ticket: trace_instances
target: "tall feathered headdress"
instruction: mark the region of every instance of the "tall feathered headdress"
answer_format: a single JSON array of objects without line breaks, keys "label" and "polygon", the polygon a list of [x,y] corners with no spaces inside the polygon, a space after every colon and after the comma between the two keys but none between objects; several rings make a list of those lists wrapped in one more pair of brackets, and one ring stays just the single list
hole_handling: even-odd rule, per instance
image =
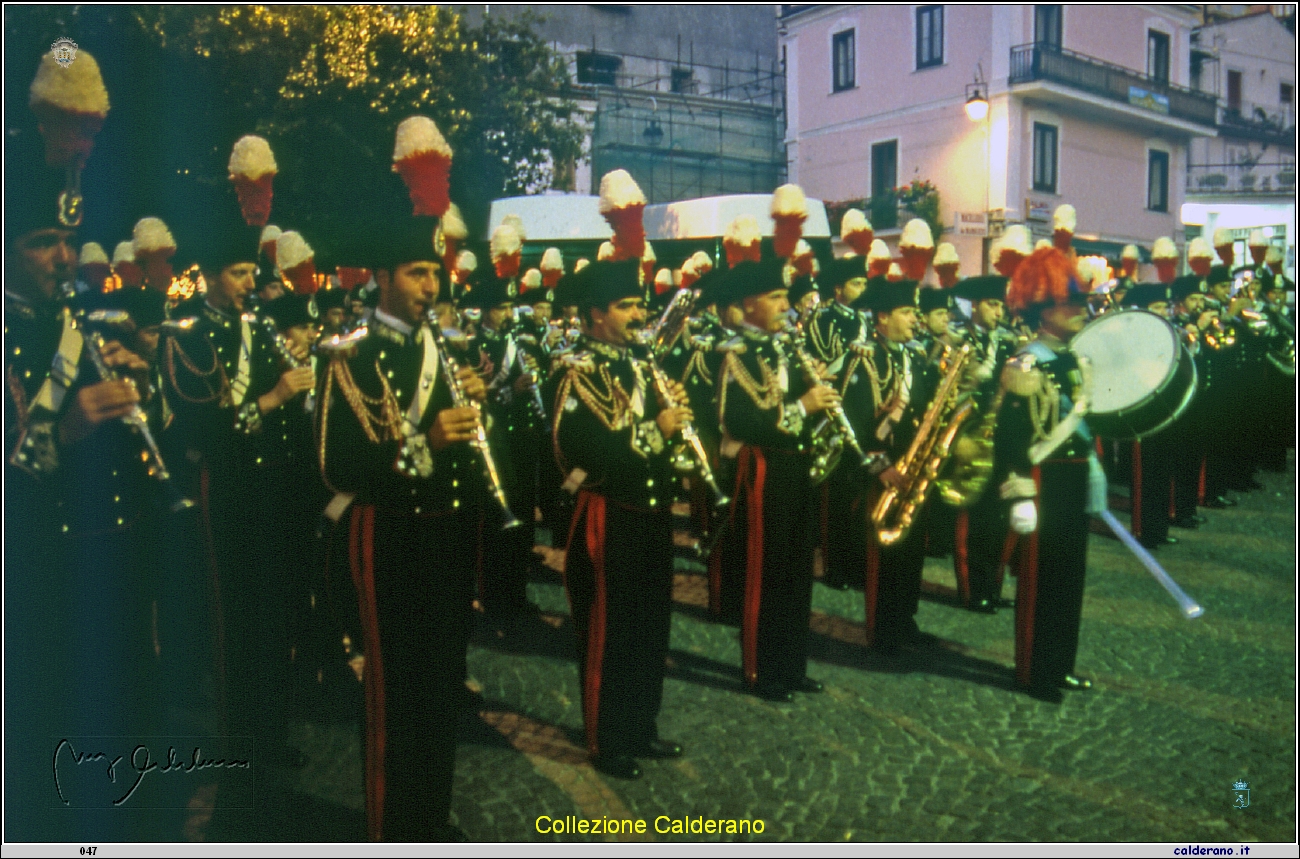
[{"label": "tall feathered headdress", "polygon": [[725,230],[722,239],[728,269],[743,261],[761,261],[761,231],[756,219],[749,215],[741,215],[731,221]]},{"label": "tall feathered headdress", "polygon": [[290,283],[295,294],[304,295],[314,294],[318,288],[314,263],[314,251],[299,232],[290,230],[282,233],[276,242],[276,260],[282,274]]},{"label": "tall feathered headdress", "polygon": [[274,156],[268,142],[264,138],[254,135],[245,135],[234,143],[228,165],[228,177],[234,186],[244,220],[249,226],[266,227],[271,210],[273,191],[272,184],[278,169]]},{"label": "tall feathered headdress", "polygon": [[873,227],[861,210],[852,207],[844,213],[841,222],[841,240],[850,246],[855,254],[863,257],[868,254],[873,241],[874,235]]},{"label": "tall feathered headdress", "polygon": [[44,139],[46,163],[52,167],[67,169],[67,183],[59,198],[57,218],[66,227],[79,227],[84,214],[80,189],[80,173],[93,149],[94,137],[101,129],[110,107],[108,97],[97,62],[86,51],[77,51],[74,58],[65,65],[51,54],[44,55],[29,91],[29,104],[38,121],[38,129]]},{"label": "tall feathered headdress", "polygon": [[1083,294],[1076,273],[1069,257],[1053,246],[1034,251],[1019,264],[1009,283],[1006,300],[1007,308],[1016,313],[1035,306],[1059,306],[1069,303],[1072,297]]},{"label": "tall feathered headdress", "polygon": [[400,175],[408,189],[416,216],[442,217],[450,205],[449,188],[449,176],[453,153],[434,122],[425,116],[413,116],[402,121],[397,128],[392,169]]},{"label": "tall feathered headdress", "polygon": [[774,223],[773,248],[777,257],[787,259],[792,255],[798,242],[802,235],[802,228],[808,214],[806,198],[802,189],[793,183],[779,186],[772,194],[770,213]]},{"label": "tall feathered headdress", "polygon": [[599,211],[614,232],[610,243],[614,246],[615,259],[641,259],[644,253],[645,235],[643,215],[647,200],[644,194],[633,178],[626,170],[618,169],[604,175],[600,182]]}]

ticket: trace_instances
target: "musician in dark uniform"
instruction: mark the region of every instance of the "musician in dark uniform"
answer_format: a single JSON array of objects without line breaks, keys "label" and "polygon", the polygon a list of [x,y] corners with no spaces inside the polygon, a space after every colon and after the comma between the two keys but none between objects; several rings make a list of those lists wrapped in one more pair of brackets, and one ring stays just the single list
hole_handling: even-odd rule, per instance
[{"label": "musician in dark uniform", "polygon": [[[822,584],[838,590],[860,585],[865,562],[867,534],[862,513],[863,496],[860,463],[853,457],[843,458],[827,478],[820,491],[820,532],[823,563]],[[831,261],[826,268],[826,280],[834,285],[835,299],[815,316],[807,331],[810,354],[829,364],[831,374],[837,373],[851,344],[864,341],[870,328],[857,305],[866,288],[866,258],[859,256],[851,256]]]},{"label": "musician in dark uniform", "polygon": [[[954,566],[957,580],[970,609],[980,613],[991,613],[1012,605],[1001,596],[1003,582],[1002,563],[1007,531],[1006,511],[998,495],[996,486],[986,485],[971,507],[958,512],[954,540]],[[1002,369],[1017,345],[1015,335],[1002,325],[1008,279],[998,274],[964,279],[955,289],[955,296],[971,301],[971,317],[965,328],[967,340],[973,347],[968,380],[975,387],[976,421],[983,420],[998,408],[997,396]]]},{"label": "musician in dark uniform", "polygon": [[1009,360],[1002,374],[1003,400],[996,420],[994,485],[1010,507],[1010,526],[1021,538],[1017,560],[1016,663],[1017,680],[1035,697],[1059,702],[1062,689],[1089,689],[1092,683],[1074,673],[1082,608],[1089,528],[1088,514],[1105,508],[1105,480],[1084,418],[1089,407],[1090,371],[1068,350],[1069,341],[1085,326],[1088,307],[1068,258],[1053,247],[1035,251],[1017,270],[1008,289],[1007,306],[1037,328],[1036,339]]},{"label": "musician in dark uniform", "polygon": [[150,709],[158,691],[148,684],[151,657],[148,596],[152,588],[148,541],[140,539],[140,524],[157,513],[158,487],[145,474],[142,440],[121,423],[147,392],[148,364],[121,345],[115,332],[105,330],[104,363],[127,378],[102,381],[67,302],[76,267],[76,223],[60,219],[58,202],[65,174],[45,168],[30,133],[7,145],[5,203],[5,366],[8,383],[5,401],[5,737],[6,837],[13,840],[68,841],[86,838],[132,840],[141,837],[121,809],[64,809],[49,769],[58,737],[146,736],[153,730]]},{"label": "musician in dark uniform", "polygon": [[318,396],[317,424],[320,464],[327,485],[338,494],[330,507],[346,516],[345,538],[364,631],[366,720],[364,746],[367,825],[370,840],[419,841],[464,839],[449,822],[458,717],[461,709],[473,586],[473,553],[481,485],[470,445],[480,415],[470,402],[485,399],[484,384],[471,367],[460,368],[454,381],[468,399],[458,402],[426,317],[439,293],[444,272],[433,244],[435,218],[390,216],[373,240],[371,261],[381,297],[363,339],[352,354],[335,354],[324,372]]},{"label": "musician in dark uniform", "polygon": [[[195,494],[200,501],[207,537],[220,673],[225,697],[225,724],[230,736],[252,738],[251,756],[263,766],[299,767],[304,755],[288,745],[290,654],[289,624],[294,576],[286,573],[300,550],[290,529],[280,527],[285,511],[296,508],[295,485],[283,476],[296,467],[302,474],[304,399],[316,382],[310,368],[287,367],[276,342],[273,324],[245,307],[255,285],[259,230],[244,224],[232,199],[215,210],[195,253],[208,286],[191,330],[168,337],[161,352],[167,402],[176,416],[170,430],[175,447],[186,450],[185,461],[197,471]],[[264,789],[254,810],[256,831],[264,838],[281,838],[286,809]]]},{"label": "musician in dark uniform", "polygon": [[823,278],[833,289],[834,299],[818,310],[807,326],[807,348],[812,356],[825,363],[831,363],[845,352],[849,344],[864,338],[865,326],[862,314],[851,307],[862,295],[866,287],[865,258],[854,256],[838,260],[828,266]]},{"label": "musician in dark uniform", "polygon": [[478,577],[483,607],[494,623],[504,624],[537,610],[527,599],[527,584],[535,531],[533,511],[537,500],[539,436],[546,417],[539,404],[540,394],[533,395],[538,380],[532,371],[537,359],[525,353],[524,337],[536,349],[536,338],[516,332],[513,300],[508,293],[510,283],[486,270],[479,272],[463,303],[482,311],[478,331],[469,351],[487,387],[488,434],[505,486],[506,496],[519,525],[504,529],[500,511],[486,508],[481,530],[482,552]]},{"label": "musician in dark uniform", "polygon": [[[652,386],[649,370],[630,351],[635,332],[646,324],[639,260],[594,263],[582,272],[577,302],[587,327],[579,345],[561,358],[552,412],[552,435],[556,457],[568,491],[577,493],[577,503],[568,536],[566,585],[577,636],[586,744],[596,769],[619,778],[638,778],[642,772],[634,759],[676,757],[683,753],[679,745],[659,739],[657,725],[670,632],[673,548],[671,511],[673,478],[668,448],[691,413],[687,407],[665,408]],[[675,395],[686,401],[679,385]]]},{"label": "musician in dark uniform", "polygon": [[861,510],[869,525],[865,571],[866,632],[868,644],[886,654],[897,654],[901,648],[928,644],[933,640],[919,631],[916,621],[925,548],[928,511],[924,502],[916,509],[909,533],[892,545],[883,547],[869,520],[883,486],[906,487],[906,477],[894,465],[909,449],[935,390],[930,362],[914,340],[918,323],[916,281],[902,280],[874,284],[865,298],[876,320],[872,339],[853,346],[837,380],[844,399],[844,410],[861,445],[872,461],[868,468],[858,470],[866,490]]},{"label": "musician in dark uniform", "polygon": [[1215,319],[1204,332],[1202,346],[1204,360],[1197,369],[1203,371],[1205,407],[1213,422],[1207,429],[1214,439],[1207,447],[1205,461],[1205,498],[1207,507],[1219,509],[1237,506],[1237,501],[1228,495],[1229,490],[1243,488],[1246,480],[1238,449],[1244,431],[1240,429],[1242,354],[1238,324],[1233,316],[1240,305],[1234,305],[1231,295],[1232,277],[1227,265],[1212,266],[1206,280],[1207,297],[1204,303]]},{"label": "musician in dark uniform", "polygon": [[1211,422],[1215,418],[1206,410],[1208,377],[1205,368],[1207,349],[1204,342],[1204,331],[1209,326],[1211,315],[1205,310],[1205,295],[1201,290],[1201,277],[1193,274],[1177,278],[1169,287],[1173,322],[1192,357],[1197,370],[1197,388],[1184,413],[1178,420],[1177,445],[1172,472],[1174,512],[1172,527],[1190,530],[1198,529],[1206,520],[1196,509],[1200,501],[1202,467],[1205,456]]},{"label": "musician in dark uniform", "polygon": [[780,344],[774,336],[783,329],[789,308],[782,260],[738,263],[727,280],[729,294],[719,299],[719,306],[734,304],[743,308],[742,347],[726,354],[717,383],[722,455],[737,460],[737,475],[732,497],[731,521],[747,523],[744,550],[746,577],[741,632],[744,681],[756,695],[775,701],[790,702],[793,691],[820,692],[821,684],[806,677],[816,495],[810,481],[812,427],[819,413],[838,404],[839,396],[817,378],[809,378],[789,351],[800,344]]}]

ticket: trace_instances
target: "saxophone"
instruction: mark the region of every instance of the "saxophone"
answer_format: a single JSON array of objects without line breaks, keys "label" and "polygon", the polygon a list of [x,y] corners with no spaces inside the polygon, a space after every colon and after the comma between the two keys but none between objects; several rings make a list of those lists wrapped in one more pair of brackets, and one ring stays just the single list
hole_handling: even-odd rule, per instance
[{"label": "saxophone", "polygon": [[879,498],[871,517],[881,544],[889,547],[904,539],[931,486],[937,479],[948,457],[958,432],[975,409],[968,397],[961,397],[960,380],[972,353],[972,346],[968,342],[959,347],[948,347],[938,360],[944,373],[935,395],[922,420],[912,444],[894,468],[904,479],[903,487],[886,486]]}]

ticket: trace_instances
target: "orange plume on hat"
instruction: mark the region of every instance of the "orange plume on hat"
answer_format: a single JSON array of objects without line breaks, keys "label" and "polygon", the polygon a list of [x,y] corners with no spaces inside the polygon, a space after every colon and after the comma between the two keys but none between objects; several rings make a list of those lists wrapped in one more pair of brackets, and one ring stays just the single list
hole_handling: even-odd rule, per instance
[{"label": "orange plume on hat", "polygon": [[276,251],[277,264],[285,279],[289,281],[295,294],[304,295],[314,294],[318,288],[314,263],[314,251],[297,231],[284,231],[277,240]]},{"label": "orange plume on hat", "polygon": [[228,165],[228,177],[235,188],[243,218],[249,226],[265,227],[269,219],[273,195],[272,184],[278,168],[269,144],[264,138],[254,135],[245,135],[234,143]]},{"label": "orange plume on hat", "polygon": [[1007,293],[1006,304],[1011,311],[1018,312],[1028,307],[1041,304],[1062,305],[1067,303],[1071,295],[1071,280],[1075,280],[1073,266],[1069,257],[1053,246],[1036,250],[1019,264],[1010,280]]},{"label": "orange plume on hat", "polygon": [[443,216],[450,205],[449,188],[449,174],[453,155],[452,150],[433,121],[425,116],[413,116],[404,120],[397,128],[392,170],[399,173],[407,187],[417,216]]}]

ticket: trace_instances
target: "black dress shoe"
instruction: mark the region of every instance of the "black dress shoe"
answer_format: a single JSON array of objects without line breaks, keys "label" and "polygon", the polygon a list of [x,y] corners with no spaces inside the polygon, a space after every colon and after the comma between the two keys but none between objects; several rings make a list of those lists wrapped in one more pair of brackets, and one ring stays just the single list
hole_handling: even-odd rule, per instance
[{"label": "black dress shoe", "polygon": [[1057,704],[1062,703],[1064,696],[1062,690],[1053,686],[1032,686],[1027,690],[1030,697],[1044,702]]},{"label": "black dress shoe", "polygon": [[1003,597],[999,596],[990,601],[996,608],[1007,609],[1014,608],[1015,604],[1013,600],[1007,599]]},{"label": "black dress shoe", "polygon": [[683,747],[679,744],[658,739],[649,741],[634,753],[633,757],[652,759],[680,758],[683,754]]},{"label": "black dress shoe", "polygon": [[796,687],[795,691],[806,693],[821,693],[824,689],[824,685],[820,682],[805,676]]},{"label": "black dress shoe", "polygon": [[1163,546],[1177,544],[1179,541],[1177,537],[1167,536],[1161,539],[1151,539],[1143,538],[1138,541],[1142,546],[1149,550],[1155,550]]},{"label": "black dress shoe", "polygon": [[793,693],[784,687],[775,685],[759,685],[754,688],[754,694],[758,697],[768,701],[779,703],[793,703]]},{"label": "black dress shoe", "polygon": [[1092,683],[1090,679],[1071,674],[1067,674],[1060,681],[1059,686],[1063,689],[1074,691],[1085,691],[1092,689]]},{"label": "black dress shoe", "polygon": [[642,773],[635,760],[630,755],[608,755],[602,754],[592,758],[591,762],[594,768],[600,772],[613,777],[630,780],[640,778]]},{"label": "black dress shoe", "polygon": [[970,611],[983,614],[996,614],[996,608],[991,600],[985,599],[972,601],[969,607]]}]

